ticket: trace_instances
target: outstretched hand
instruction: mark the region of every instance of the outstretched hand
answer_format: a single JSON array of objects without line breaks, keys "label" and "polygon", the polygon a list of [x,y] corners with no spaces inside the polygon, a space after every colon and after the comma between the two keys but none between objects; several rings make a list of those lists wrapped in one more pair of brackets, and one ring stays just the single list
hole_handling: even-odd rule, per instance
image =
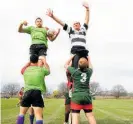
[{"label": "outstretched hand", "polygon": [[87,9],[89,9],[89,4],[87,2],[83,2],[83,6]]},{"label": "outstretched hand", "polygon": [[46,15],[50,16],[48,17],[53,17],[53,10],[49,9],[47,9]]}]

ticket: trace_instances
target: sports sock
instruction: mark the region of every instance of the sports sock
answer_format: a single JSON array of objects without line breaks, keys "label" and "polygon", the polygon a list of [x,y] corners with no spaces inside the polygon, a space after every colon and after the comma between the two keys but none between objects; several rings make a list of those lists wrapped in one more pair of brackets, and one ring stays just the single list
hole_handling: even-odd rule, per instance
[{"label": "sports sock", "polygon": [[37,119],[36,124],[43,124],[43,120],[38,120]]},{"label": "sports sock", "polygon": [[15,124],[24,124],[24,115],[19,115],[17,119],[17,123]]},{"label": "sports sock", "polygon": [[34,113],[33,115],[29,115],[30,123],[31,124],[33,124],[34,120]]},{"label": "sports sock", "polygon": [[69,117],[69,113],[71,112],[67,112],[66,114],[65,112],[65,121],[67,124]]}]

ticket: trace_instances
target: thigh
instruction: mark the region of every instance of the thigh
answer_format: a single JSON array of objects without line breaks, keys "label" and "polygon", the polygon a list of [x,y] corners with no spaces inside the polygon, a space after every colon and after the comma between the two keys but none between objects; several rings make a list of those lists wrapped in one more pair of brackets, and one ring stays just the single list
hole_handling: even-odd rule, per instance
[{"label": "thigh", "polygon": [[96,124],[96,121],[93,113],[91,112],[87,112],[89,113],[85,113],[86,116],[89,123],[92,124]]},{"label": "thigh", "polygon": [[39,54],[38,47],[37,49],[38,44],[32,44],[30,47],[30,55],[36,54],[37,56]]},{"label": "thigh", "polygon": [[21,106],[24,107],[30,107],[31,105],[31,101],[32,103],[31,98],[31,91],[26,91],[28,92],[25,92],[23,97],[21,101]]},{"label": "thigh", "polygon": [[22,115],[25,115],[29,107],[24,107],[20,106],[20,113],[18,114]]},{"label": "thigh", "polygon": [[38,55],[41,56],[46,56],[47,54],[47,48],[44,44],[40,44],[38,47]]},{"label": "thigh", "polygon": [[38,120],[43,120],[43,108],[39,107],[33,107],[34,113],[37,121]]},{"label": "thigh", "polygon": [[72,124],[79,124],[80,113],[72,113]]},{"label": "thigh", "polygon": [[78,62],[81,57],[77,54],[76,54],[72,60],[72,67],[77,68],[78,68]]},{"label": "thigh", "polygon": [[44,106],[44,102],[42,97],[41,92],[40,90],[34,90],[32,93],[32,106],[35,107],[39,107],[43,108]]}]

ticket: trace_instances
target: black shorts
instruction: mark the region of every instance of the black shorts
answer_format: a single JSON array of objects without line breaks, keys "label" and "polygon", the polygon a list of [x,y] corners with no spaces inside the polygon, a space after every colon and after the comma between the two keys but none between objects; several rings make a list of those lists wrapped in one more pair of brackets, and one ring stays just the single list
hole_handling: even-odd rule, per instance
[{"label": "black shorts", "polygon": [[25,92],[21,102],[21,106],[24,107],[30,107],[32,105],[34,107],[39,107],[43,108],[44,106],[44,102],[42,97],[41,92],[40,90],[30,90]]},{"label": "black shorts", "polygon": [[46,56],[47,54],[47,48],[45,44],[32,44],[30,47],[30,53],[31,55],[35,54],[39,56],[43,56],[41,55]]},{"label": "black shorts", "polygon": [[88,56],[89,51],[84,47],[82,46],[73,46],[71,49],[71,54],[77,54],[83,57]]},{"label": "black shorts", "polygon": [[[74,109],[70,110],[73,112],[71,113],[80,113],[80,110],[73,110]],[[86,113],[89,113],[93,111],[91,110],[84,109],[85,114]]]},{"label": "black shorts", "polygon": [[89,51],[85,49],[87,48],[80,46],[73,46],[71,49],[71,53],[74,54],[76,54],[72,60],[72,67],[77,68],[78,68],[78,62],[81,57],[85,57],[87,60],[88,58],[87,59]]}]

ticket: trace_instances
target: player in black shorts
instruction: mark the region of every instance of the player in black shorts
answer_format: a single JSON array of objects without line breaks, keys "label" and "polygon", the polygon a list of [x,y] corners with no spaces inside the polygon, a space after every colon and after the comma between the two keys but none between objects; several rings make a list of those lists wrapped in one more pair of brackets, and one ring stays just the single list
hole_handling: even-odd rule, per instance
[{"label": "player in black shorts", "polygon": [[36,124],[43,124],[43,112],[44,102],[42,97],[42,93],[46,92],[46,87],[44,79],[45,77],[46,76],[50,74],[50,70],[48,64],[44,62],[43,56],[41,59],[42,63],[43,61],[43,66],[41,65],[40,64],[38,60],[39,57],[36,55],[31,55],[30,58],[30,62],[25,65],[21,71],[21,72],[23,75],[25,83],[24,90],[24,95],[21,102],[20,111],[17,121],[17,124],[24,124],[24,116],[26,113],[28,109],[32,105],[36,119]]},{"label": "player in black shorts", "polygon": [[54,41],[58,35],[60,31],[60,30],[59,28],[57,32],[55,31],[50,31],[49,28],[45,27],[43,27],[43,22],[41,18],[37,18],[35,21],[35,23],[36,27],[32,26],[29,26],[25,28],[23,28],[23,24],[25,26],[27,26],[28,23],[25,21],[20,24],[18,31],[21,33],[26,33],[31,35],[32,43],[32,45],[30,47],[30,54],[35,54],[39,56],[43,56],[44,57],[44,61],[46,62],[46,58],[45,57],[47,53],[48,45],[48,38],[50,41]]}]

